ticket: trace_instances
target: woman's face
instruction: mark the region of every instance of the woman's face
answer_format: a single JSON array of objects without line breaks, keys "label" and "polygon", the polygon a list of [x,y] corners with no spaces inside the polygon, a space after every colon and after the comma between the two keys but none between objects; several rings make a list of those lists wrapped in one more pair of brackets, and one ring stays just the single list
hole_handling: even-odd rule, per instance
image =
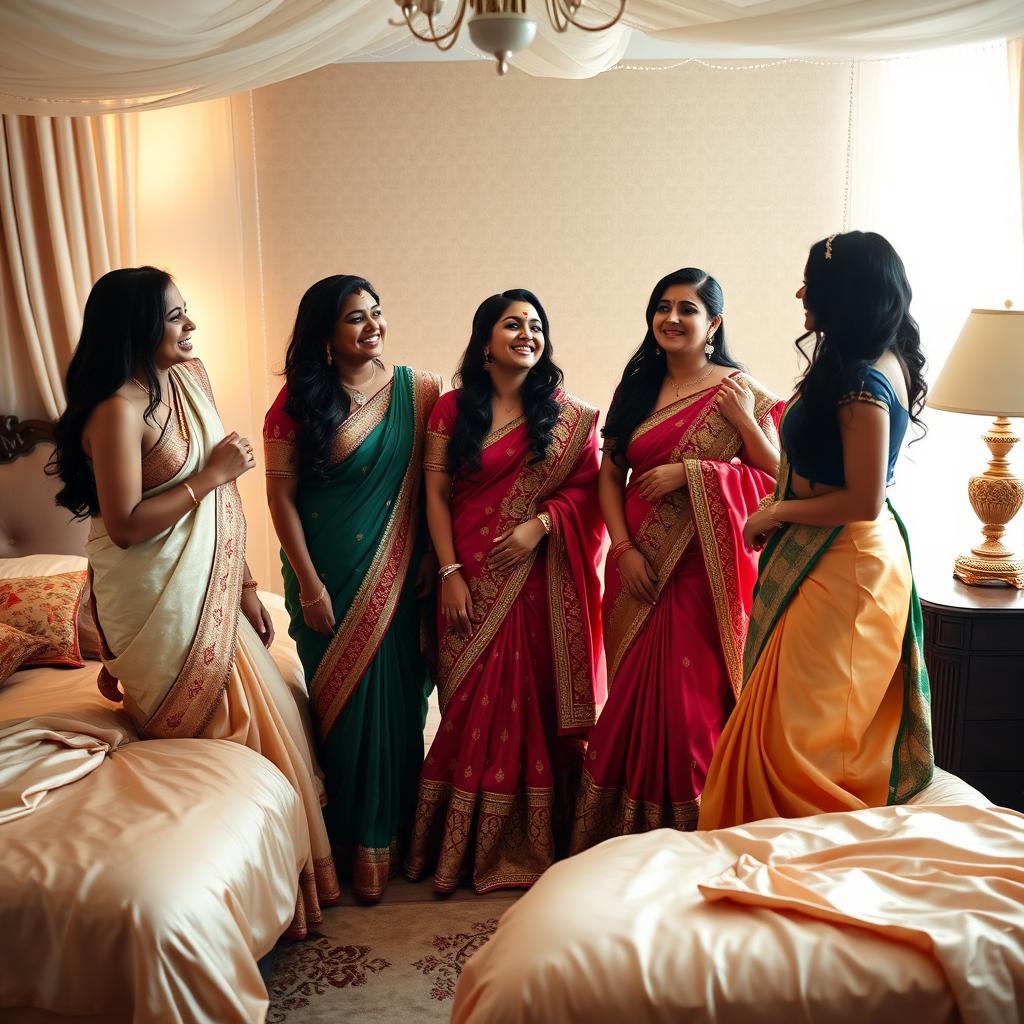
[{"label": "woman's face", "polygon": [[702,350],[710,333],[718,328],[721,317],[710,318],[706,307],[698,294],[695,286],[686,284],[675,284],[666,289],[656,306],[652,319],[652,329],[657,344],[667,354],[685,353]]},{"label": "woman's face", "polygon": [[196,329],[196,325],[188,316],[185,303],[176,285],[172,282],[166,287],[164,302],[165,307],[163,336],[154,354],[154,365],[161,370],[167,370],[172,366],[191,359],[193,350],[191,335]]},{"label": "woman's face", "polygon": [[329,343],[335,361],[354,367],[361,367],[373,359],[382,356],[387,327],[380,305],[369,292],[357,291],[347,296],[335,326],[334,333]]},{"label": "woman's face", "polygon": [[528,302],[513,300],[495,326],[485,352],[490,354],[492,365],[516,371],[530,370],[539,360],[546,344],[541,319],[535,307]]},{"label": "woman's face", "polygon": [[812,332],[815,328],[813,315],[807,306],[805,299],[807,287],[806,274],[806,267],[805,270],[802,284],[795,294],[796,298],[800,300],[804,309],[804,329]]}]

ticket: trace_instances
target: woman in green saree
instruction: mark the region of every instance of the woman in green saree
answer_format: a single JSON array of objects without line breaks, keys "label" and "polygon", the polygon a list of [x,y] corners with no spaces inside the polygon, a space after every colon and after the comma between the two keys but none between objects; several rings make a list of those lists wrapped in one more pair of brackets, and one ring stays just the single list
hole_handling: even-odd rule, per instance
[{"label": "woman in green saree", "polygon": [[366,901],[378,900],[401,861],[401,844],[412,816],[421,761],[429,675],[420,647],[420,598],[427,594],[434,573],[422,523],[421,479],[425,425],[442,386],[438,377],[403,366],[386,367],[381,358],[386,329],[377,294],[364,278],[338,274],[317,282],[302,296],[286,358],[286,382],[266,417],[264,429],[269,507],[281,543],[285,598],[315,717],[327,798],[325,817],[338,865],[349,870],[354,894]]}]

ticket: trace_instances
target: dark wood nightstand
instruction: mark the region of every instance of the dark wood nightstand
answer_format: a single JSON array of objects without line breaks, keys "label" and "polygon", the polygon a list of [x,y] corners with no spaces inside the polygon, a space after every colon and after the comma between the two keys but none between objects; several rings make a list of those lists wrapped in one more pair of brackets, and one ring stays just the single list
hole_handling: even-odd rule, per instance
[{"label": "dark wood nightstand", "polygon": [[924,617],[925,655],[931,683],[933,732],[936,763],[982,791],[992,802],[1024,811],[1024,592],[1007,587],[966,586],[952,577],[952,559],[945,566],[933,557],[923,569],[915,562],[914,569]]}]

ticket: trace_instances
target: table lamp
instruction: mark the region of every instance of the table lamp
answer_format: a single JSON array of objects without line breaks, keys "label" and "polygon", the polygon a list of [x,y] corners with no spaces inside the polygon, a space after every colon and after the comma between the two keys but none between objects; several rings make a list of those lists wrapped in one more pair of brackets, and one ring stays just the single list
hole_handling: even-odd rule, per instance
[{"label": "table lamp", "polygon": [[972,309],[948,359],[926,401],[930,407],[946,411],[995,416],[992,426],[981,435],[992,456],[984,472],[969,479],[968,498],[983,527],[984,541],[956,559],[953,576],[968,584],[1005,584],[1024,590],[1024,557],[1016,555],[1002,543],[1006,527],[1024,504],[1024,483],[1012,470],[1007,456],[1020,438],[1013,432],[1009,417],[1024,417],[1024,310],[1011,310],[1009,301],[1006,309]]}]

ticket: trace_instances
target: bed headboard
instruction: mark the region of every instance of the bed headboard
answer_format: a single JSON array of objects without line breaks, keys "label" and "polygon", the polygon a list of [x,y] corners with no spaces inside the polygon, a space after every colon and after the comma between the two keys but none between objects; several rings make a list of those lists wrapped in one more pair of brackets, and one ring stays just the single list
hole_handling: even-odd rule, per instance
[{"label": "bed headboard", "polygon": [[54,440],[53,424],[42,420],[22,420],[10,415],[0,415],[0,558],[46,553],[83,555],[90,522],[73,520],[68,512],[55,504],[54,498],[60,487],[59,481],[45,473],[45,467],[52,453]]}]

